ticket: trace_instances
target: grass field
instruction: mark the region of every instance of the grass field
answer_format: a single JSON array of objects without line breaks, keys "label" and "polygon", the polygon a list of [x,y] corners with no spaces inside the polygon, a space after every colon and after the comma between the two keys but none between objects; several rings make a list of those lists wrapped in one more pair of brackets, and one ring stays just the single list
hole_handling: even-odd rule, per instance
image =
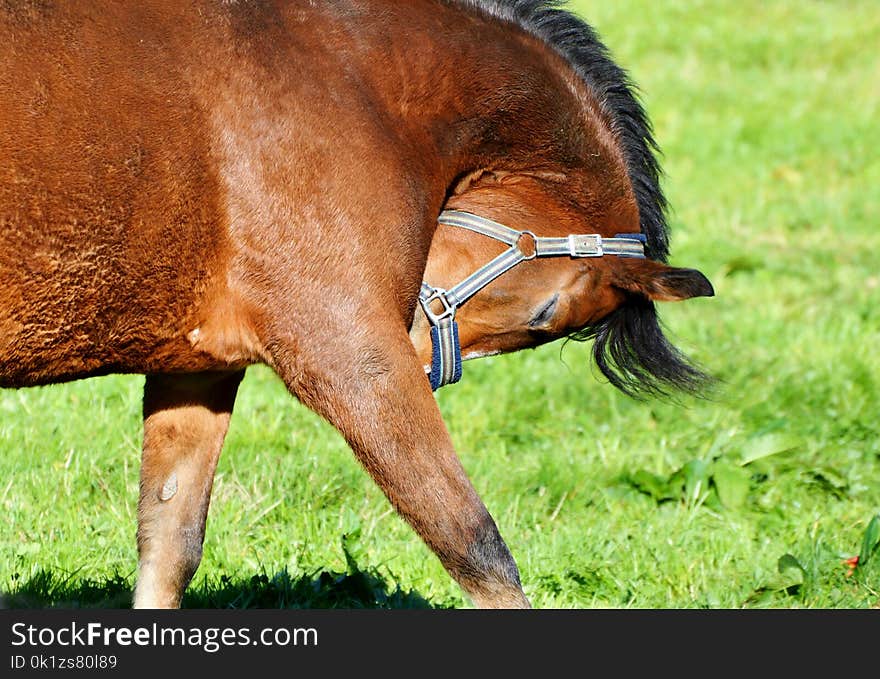
[{"label": "grass field", "polygon": [[[880,124],[880,11],[875,0],[839,2],[590,1],[572,4],[596,27],[615,57],[638,84],[664,154],[665,187],[672,206],[672,263],[702,269],[716,287],[717,297],[661,306],[661,316],[673,341],[721,380],[711,399],[635,402],[613,391],[589,364],[589,346],[575,343],[469,362],[461,384],[438,391],[437,398],[461,458],[520,566],[526,593],[537,607],[580,608],[870,608],[880,601],[880,355]],[[470,607],[431,552],[393,512],[333,429],[289,397],[278,380],[265,368],[254,368],[243,383],[215,486],[203,561],[183,603],[190,607]],[[141,377],[114,376],[54,387],[0,393],[0,587],[6,606],[128,606],[136,563],[135,518],[139,465]],[[854,571],[843,560],[862,555]]]}]

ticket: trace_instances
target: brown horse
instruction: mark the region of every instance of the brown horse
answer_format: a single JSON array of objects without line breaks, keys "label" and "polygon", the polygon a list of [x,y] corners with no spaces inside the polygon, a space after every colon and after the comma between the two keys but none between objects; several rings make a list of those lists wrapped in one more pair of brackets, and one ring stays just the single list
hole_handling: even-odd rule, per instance
[{"label": "brown horse", "polygon": [[[135,607],[175,607],[199,563],[213,477],[240,380],[251,363],[271,365],[294,396],[335,425],[391,502],[479,607],[527,607],[514,560],[458,461],[424,372],[440,362],[495,353],[513,351],[563,337],[593,338],[595,360],[613,384],[628,392],[698,387],[703,375],[662,338],[653,302],[713,294],[702,273],[668,266],[664,207],[650,126],[624,74],[586,24],[548,0],[329,0],[325,2],[221,0],[62,3],[22,0],[0,3],[0,387],[26,387],[115,372],[145,374],[143,451],[138,518],[139,563]],[[444,373],[434,386],[458,377]]]}]

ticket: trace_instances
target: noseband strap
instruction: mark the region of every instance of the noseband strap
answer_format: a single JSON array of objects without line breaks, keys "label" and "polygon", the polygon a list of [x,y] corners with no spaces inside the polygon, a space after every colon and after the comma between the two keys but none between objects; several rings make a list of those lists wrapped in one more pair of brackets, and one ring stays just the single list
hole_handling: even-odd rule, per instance
[{"label": "noseband strap", "polygon": [[447,210],[440,214],[437,223],[466,229],[505,243],[510,247],[478,270],[447,290],[422,283],[419,300],[431,326],[432,362],[429,377],[432,390],[460,380],[462,359],[455,314],[458,308],[492,281],[521,262],[541,257],[556,257],[565,256],[573,258],[600,257],[607,255],[626,257],[644,258],[645,235],[641,234],[618,234],[612,238],[594,234],[574,234],[563,237],[539,237],[530,231],[518,231],[499,223],[467,212]]}]

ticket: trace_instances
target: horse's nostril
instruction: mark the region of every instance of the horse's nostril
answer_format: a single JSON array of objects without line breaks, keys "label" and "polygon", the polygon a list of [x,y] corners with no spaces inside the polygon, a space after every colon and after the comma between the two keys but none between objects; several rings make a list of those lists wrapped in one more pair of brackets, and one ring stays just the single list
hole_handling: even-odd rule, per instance
[{"label": "horse's nostril", "polygon": [[547,325],[552,319],[556,311],[559,299],[559,294],[557,293],[538,308],[529,323],[530,328],[538,328]]}]

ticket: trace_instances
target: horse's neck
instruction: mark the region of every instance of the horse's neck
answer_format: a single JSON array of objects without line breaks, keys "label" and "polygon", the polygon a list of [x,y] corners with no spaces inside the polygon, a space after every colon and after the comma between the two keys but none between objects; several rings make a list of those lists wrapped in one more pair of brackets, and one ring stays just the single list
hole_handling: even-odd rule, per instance
[{"label": "horse's neck", "polygon": [[370,0],[369,4],[393,6],[393,12],[377,12],[360,31],[361,39],[374,42],[363,54],[368,59],[359,66],[392,121],[419,138],[422,149],[426,143],[447,159],[457,159],[464,165],[481,161],[490,164],[502,157],[507,170],[551,159],[538,159],[536,151],[571,153],[571,139],[560,139],[560,130],[582,129],[592,125],[594,133],[578,135],[578,139],[610,139],[610,134],[599,115],[600,107],[573,69],[549,46],[515,26],[461,4],[419,0],[402,4],[394,0]]}]

